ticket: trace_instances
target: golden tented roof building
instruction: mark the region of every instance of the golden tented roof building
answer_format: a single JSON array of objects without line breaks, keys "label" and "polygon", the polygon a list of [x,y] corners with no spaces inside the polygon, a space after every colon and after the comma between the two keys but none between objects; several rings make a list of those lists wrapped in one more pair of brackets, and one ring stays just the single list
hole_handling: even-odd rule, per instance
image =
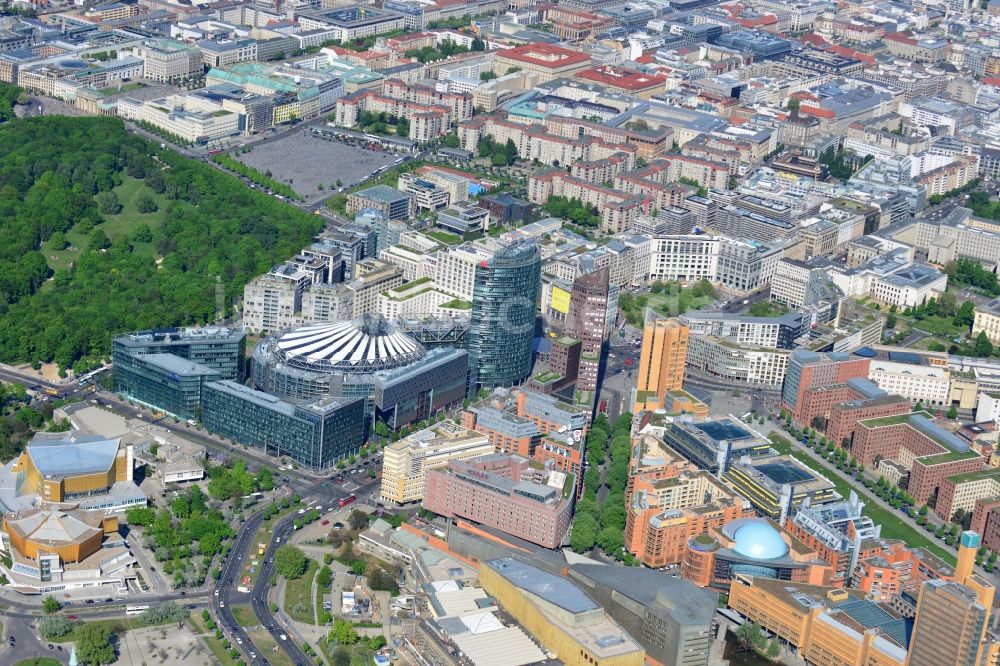
[{"label": "golden tented roof building", "polygon": [[22,592],[41,592],[106,583],[121,584],[134,561],[118,531],[118,517],[99,511],[88,511],[77,508],[37,508],[5,515],[0,532],[0,552],[9,557],[11,564],[0,562],[0,569],[11,581],[12,586]]},{"label": "golden tented roof building", "polygon": [[35,503],[24,500],[36,496],[43,503],[71,503],[89,510],[122,511],[132,506],[146,506],[146,498],[133,479],[134,457],[133,446],[124,442],[120,437],[111,438],[73,431],[61,433],[37,433],[21,455],[3,471],[13,477],[11,484],[16,492],[14,498],[0,492],[0,500],[6,510],[21,510]]}]

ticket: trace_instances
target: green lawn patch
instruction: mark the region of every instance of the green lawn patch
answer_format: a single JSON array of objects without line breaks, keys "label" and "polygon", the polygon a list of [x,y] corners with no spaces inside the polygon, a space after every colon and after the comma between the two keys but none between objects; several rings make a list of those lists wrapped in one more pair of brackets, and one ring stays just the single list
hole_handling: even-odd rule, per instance
[{"label": "green lawn patch", "polygon": [[913,328],[924,331],[933,335],[952,338],[968,333],[968,328],[963,326],[958,326],[954,324],[951,317],[935,316],[927,316],[921,320],[914,320],[912,323]]},{"label": "green lawn patch", "polygon": [[104,97],[110,97],[122,93],[130,92],[136,90],[146,87],[142,82],[133,82],[121,85],[120,89],[116,86],[101,89],[100,92]]},{"label": "green lawn patch", "polygon": [[443,308],[467,310],[472,310],[472,304],[471,302],[456,298],[441,304],[439,307]]},{"label": "green lawn patch", "polygon": [[58,659],[47,657],[40,657],[38,658],[30,658],[21,660],[15,663],[14,666],[62,666],[60,661]]},{"label": "green lawn patch", "polygon": [[[145,223],[153,231],[162,226],[166,218],[166,208],[169,202],[164,195],[158,194],[146,186],[143,181],[125,176],[123,183],[113,189],[122,206],[121,212],[115,215],[103,215],[105,222],[100,226],[112,242],[123,236],[130,235],[138,223]],[[78,257],[81,251],[86,248],[88,240],[87,236],[74,227],[64,234],[70,246],[61,250],[54,250],[49,242],[42,244],[42,251],[50,268],[54,270],[67,269]],[[158,211],[144,214],[139,212],[137,206],[138,198],[144,194],[149,196],[157,203]],[[152,242],[133,242],[133,251],[137,254],[152,257],[156,257],[156,249]]]},{"label": "green lawn patch", "polygon": [[133,616],[131,617],[97,620],[73,623],[73,629],[69,634],[51,641],[55,643],[64,643],[75,642],[78,637],[78,632],[83,625],[96,625],[106,627],[111,634],[121,634],[128,630],[143,628],[153,626],[159,626],[169,624],[173,624],[173,622],[165,622],[158,625],[145,625],[140,623],[139,616]]},{"label": "green lawn patch", "polygon": [[208,632],[208,631],[200,612],[192,611],[188,618],[188,622],[191,626],[195,634],[203,634]]},{"label": "green lawn patch", "polygon": [[882,538],[902,540],[911,547],[922,547],[952,565],[956,562],[955,553],[943,547],[928,534],[912,527],[900,519],[900,515],[884,509],[875,503],[875,499],[866,491],[860,483],[856,485],[847,483],[828,466],[815,460],[805,452],[793,446],[791,440],[777,433],[771,433],[769,438],[774,448],[780,453],[790,455],[803,463],[833,483],[838,493],[847,498],[853,489],[865,504],[863,514],[869,516],[874,522],[882,527],[881,534]]},{"label": "green lawn patch", "polygon": [[462,238],[455,234],[440,230],[433,230],[426,232],[426,235],[438,241],[447,245],[458,245],[462,243]]},{"label": "green lawn patch", "polygon": [[310,559],[305,573],[297,579],[286,581],[284,603],[285,612],[294,620],[308,624],[314,624],[313,601],[311,593],[312,582],[318,568],[317,563]]},{"label": "green lawn patch", "polygon": [[294,666],[293,662],[283,650],[273,651],[277,646],[276,642],[266,629],[261,628],[247,633],[254,645],[259,648],[259,654],[264,655],[273,666]]},{"label": "green lawn patch", "polygon": [[249,604],[242,605],[232,606],[231,610],[238,624],[242,627],[254,626],[260,623]]},{"label": "green lawn patch", "polygon": [[224,666],[236,666],[237,660],[232,659],[229,655],[229,651],[223,646],[222,642],[213,636],[204,636],[202,639],[212,653],[216,660],[216,664]]},{"label": "green lawn patch", "polygon": [[785,314],[790,310],[783,304],[768,300],[762,300],[753,304],[746,313],[749,316],[774,318],[779,317]]}]

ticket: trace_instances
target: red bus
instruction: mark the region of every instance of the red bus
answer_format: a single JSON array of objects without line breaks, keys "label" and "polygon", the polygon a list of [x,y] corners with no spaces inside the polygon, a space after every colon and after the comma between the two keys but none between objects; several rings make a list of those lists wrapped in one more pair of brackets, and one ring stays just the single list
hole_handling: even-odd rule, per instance
[{"label": "red bus", "polygon": [[340,499],[339,502],[339,507],[343,507],[351,503],[356,500],[356,495],[352,493],[348,496]]}]

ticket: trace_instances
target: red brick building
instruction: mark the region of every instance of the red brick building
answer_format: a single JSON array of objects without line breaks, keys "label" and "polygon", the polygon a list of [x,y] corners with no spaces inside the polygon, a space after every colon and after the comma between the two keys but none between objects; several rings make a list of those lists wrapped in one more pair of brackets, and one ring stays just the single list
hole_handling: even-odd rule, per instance
[{"label": "red brick building", "polygon": [[976,499],[972,522],[970,529],[982,535],[982,542],[990,551],[1000,552],[1000,497]]},{"label": "red brick building", "polygon": [[541,462],[551,462],[555,469],[576,475],[577,491],[582,487],[582,473],[583,445],[588,427],[589,413],[583,408],[564,402],[553,396],[522,388],[518,389],[504,389],[468,407],[461,414],[462,427],[484,433],[497,452],[512,453]]},{"label": "red brick building", "polygon": [[826,430],[826,438],[839,446],[850,448],[853,442],[856,428],[858,421],[909,413],[911,409],[909,400],[903,397],[886,395],[884,391],[881,396],[869,399],[850,398],[846,401],[835,404],[830,408]]},{"label": "red brick building", "polygon": [[985,459],[959,438],[933,423],[926,412],[918,412],[865,420],[857,422],[851,454],[867,467],[873,467],[879,460],[886,459],[892,460],[911,470],[907,490],[915,499],[918,505],[926,503],[947,477],[981,469],[985,464]]},{"label": "red brick building", "polygon": [[870,359],[839,352],[820,353],[796,349],[789,357],[788,367],[782,390],[782,407],[791,414],[793,418],[801,423],[808,424],[815,415],[822,415],[834,404],[843,400],[837,393],[828,398],[816,398],[816,404],[812,405],[808,396],[809,390],[844,385],[851,379],[867,379]]},{"label": "red brick building", "polygon": [[922,583],[932,580],[953,580],[955,572],[954,568],[936,556],[921,548],[911,549],[901,540],[872,539],[863,543],[852,578],[851,587],[862,590],[872,595],[876,601],[889,600],[904,590],[916,596]]},{"label": "red brick building", "polygon": [[558,483],[551,470],[536,469],[526,457],[492,454],[482,457],[450,462],[447,467],[428,471],[423,506],[444,517],[467,519],[547,548],[557,548],[568,531],[572,515],[573,492],[571,479]]}]

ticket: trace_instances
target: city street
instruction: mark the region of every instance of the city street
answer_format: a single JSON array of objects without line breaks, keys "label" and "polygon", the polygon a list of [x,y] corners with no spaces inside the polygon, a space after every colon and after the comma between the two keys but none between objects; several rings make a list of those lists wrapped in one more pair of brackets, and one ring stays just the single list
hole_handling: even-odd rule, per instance
[{"label": "city street", "polygon": [[[250,555],[249,550],[254,546],[253,539],[261,522],[259,512],[242,526],[234,542],[229,556],[224,564],[217,589],[218,594],[213,593],[211,604],[213,613],[226,634],[242,640],[241,649],[249,665],[262,666],[268,663],[265,655],[253,643],[246,631],[238,623],[232,612],[232,606],[250,602],[261,623],[295,664],[305,664],[311,661],[294,641],[290,632],[270,611],[268,596],[271,590],[270,579],[273,572],[273,554],[281,545],[288,542],[297,514],[293,512],[275,524],[271,533],[271,538],[261,562],[254,588],[249,594],[236,591],[240,570]],[[292,488],[302,496],[302,506],[321,505],[325,507],[333,506],[351,491],[331,480],[323,480],[304,487],[299,483],[294,483]],[[354,492],[360,497],[367,495],[379,481],[365,477]]]}]

